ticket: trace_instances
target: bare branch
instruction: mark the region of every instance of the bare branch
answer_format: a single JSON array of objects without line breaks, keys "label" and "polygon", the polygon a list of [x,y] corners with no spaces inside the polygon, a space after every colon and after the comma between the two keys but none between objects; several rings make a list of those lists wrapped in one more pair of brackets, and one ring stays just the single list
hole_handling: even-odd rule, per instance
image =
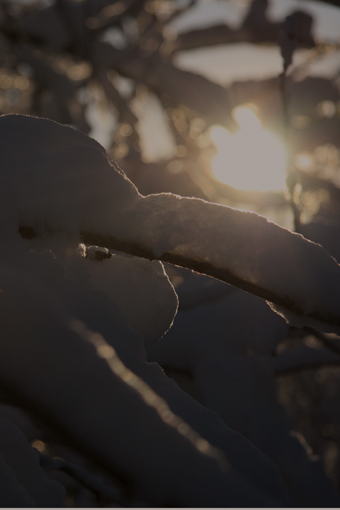
[{"label": "bare branch", "polygon": [[[192,49],[223,44],[232,44],[241,42],[245,42],[253,44],[278,44],[280,31],[282,27],[283,22],[271,22],[266,15],[267,2],[262,0],[254,1],[251,6],[240,28],[234,29],[225,24],[219,24],[178,34],[177,38],[174,42],[173,52],[184,51]],[[297,41],[298,46],[308,48],[314,47],[315,43],[312,33],[313,18],[307,13],[300,11],[296,11],[291,15],[298,26]]]},{"label": "bare branch", "polygon": [[160,94],[165,94],[171,97],[174,102],[185,106],[204,116],[211,116],[213,120],[217,121],[230,128],[234,128],[236,124],[231,115],[231,105],[228,92],[225,88],[210,81],[204,77],[197,74],[179,69],[169,62],[160,58],[157,53],[145,54],[138,48],[123,50],[117,50],[107,43],[97,42],[93,45],[93,60],[97,61],[99,66],[105,69],[115,69],[118,73],[137,81],[144,79],[145,84]]}]

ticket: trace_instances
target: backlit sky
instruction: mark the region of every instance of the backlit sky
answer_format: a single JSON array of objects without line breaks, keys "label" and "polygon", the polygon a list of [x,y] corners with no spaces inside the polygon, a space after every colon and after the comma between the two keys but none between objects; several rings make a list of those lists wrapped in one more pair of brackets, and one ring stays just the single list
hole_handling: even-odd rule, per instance
[{"label": "backlit sky", "polygon": [[[198,72],[225,86],[235,80],[257,79],[274,76],[282,71],[282,62],[278,47],[265,46],[261,47],[248,44],[232,44],[200,49],[183,52],[176,57],[176,64],[180,67],[194,72]],[[178,18],[173,24],[178,32],[224,22],[236,28],[242,20],[249,4],[248,0],[232,0],[228,2],[213,0],[199,0],[197,6]],[[301,8],[315,17],[315,27],[314,32],[317,38],[325,41],[336,42],[340,41],[340,9],[318,2],[303,0],[271,0],[268,14],[272,20],[281,20],[292,11]],[[320,75],[332,72],[340,67],[340,59],[339,52],[313,65],[311,74]],[[300,51],[294,58],[297,64],[303,57],[304,52]]]}]

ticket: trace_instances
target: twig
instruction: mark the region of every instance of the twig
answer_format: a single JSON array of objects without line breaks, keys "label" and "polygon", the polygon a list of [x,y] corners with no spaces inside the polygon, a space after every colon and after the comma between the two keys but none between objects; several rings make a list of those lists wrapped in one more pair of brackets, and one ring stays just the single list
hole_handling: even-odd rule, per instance
[{"label": "twig", "polygon": [[[278,44],[280,30],[283,24],[282,22],[273,22],[269,20],[266,12],[267,6],[262,3],[255,0],[250,5],[250,7],[240,27],[235,29],[224,23],[201,29],[195,29],[179,34],[174,44],[173,53],[198,48],[223,44],[233,44],[243,42],[254,44]],[[315,42],[310,32],[313,18],[307,13],[299,11],[296,15],[303,24],[305,30],[298,30],[296,36],[299,47],[310,48],[315,47]]]},{"label": "twig", "polygon": [[301,228],[300,216],[300,212],[294,201],[294,191],[296,183],[296,180],[292,171],[292,160],[289,136],[289,127],[290,121],[288,105],[287,82],[287,72],[292,63],[293,56],[294,52],[297,47],[296,34],[296,24],[294,16],[292,15],[287,17],[282,27],[280,37],[280,48],[283,61],[283,70],[279,77],[280,89],[282,105],[283,124],[284,136],[288,153],[286,182],[288,191],[288,198],[294,217],[294,228],[296,232],[300,232]]},{"label": "twig", "polygon": [[294,78],[300,74],[308,68],[312,64],[323,58],[333,54],[340,49],[340,43],[336,43],[320,42],[316,47],[311,49],[306,56],[306,60],[300,63],[293,66],[290,73],[290,77]]}]

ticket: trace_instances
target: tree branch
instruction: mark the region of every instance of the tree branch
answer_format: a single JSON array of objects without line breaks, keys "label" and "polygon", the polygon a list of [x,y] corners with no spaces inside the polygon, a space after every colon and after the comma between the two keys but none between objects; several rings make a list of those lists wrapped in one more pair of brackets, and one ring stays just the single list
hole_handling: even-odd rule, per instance
[{"label": "tree branch", "polygon": [[[231,44],[243,42],[254,44],[278,44],[280,32],[283,22],[271,22],[266,15],[267,2],[259,1],[254,0],[240,28],[234,29],[225,24],[219,24],[201,29],[197,29],[182,33],[180,33],[174,43],[173,52],[184,51],[209,46],[224,44]],[[301,11],[295,11],[292,15],[298,24],[297,42],[299,47],[310,48],[315,46],[315,42],[312,33],[313,17],[306,13]]]},{"label": "tree branch", "polygon": [[165,94],[171,97],[175,103],[181,104],[203,116],[211,116],[214,121],[219,122],[229,128],[235,128],[236,124],[231,115],[231,105],[228,92],[225,88],[212,82],[201,75],[179,69],[170,62],[162,59],[157,53],[147,54],[138,48],[122,50],[117,50],[107,43],[97,41],[93,46],[92,60],[96,61],[98,66],[104,69],[114,69],[120,74],[136,81],[143,79],[145,84],[159,94]]}]

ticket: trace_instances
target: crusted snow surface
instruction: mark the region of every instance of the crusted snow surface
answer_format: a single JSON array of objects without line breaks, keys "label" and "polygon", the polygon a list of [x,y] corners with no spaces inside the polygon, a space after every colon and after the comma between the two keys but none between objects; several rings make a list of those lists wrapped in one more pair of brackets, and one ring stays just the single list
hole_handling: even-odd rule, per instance
[{"label": "crusted snow surface", "polygon": [[[52,423],[72,438],[80,449],[91,447],[91,454],[113,469],[119,469],[133,478],[140,496],[159,505],[174,500],[179,504],[197,506],[197,501],[205,501],[206,506],[254,505],[279,506],[291,504],[274,465],[245,439],[228,428],[215,413],[209,411],[189,397],[154,364],[147,364],[142,338],[128,326],[115,307],[109,295],[92,287],[88,262],[77,249],[69,255],[29,252],[30,243],[15,235],[11,247],[0,253],[2,270],[0,274],[1,289],[0,300],[2,312],[0,322],[5,340],[0,347],[0,369],[3,381],[32,405],[51,418]],[[141,378],[166,401],[172,411],[181,418],[182,429],[186,431],[186,423],[224,453],[231,470],[223,474],[217,462],[210,458],[200,460],[202,456],[181,434],[178,445],[174,429],[167,437],[167,424],[144,408],[145,404],[129,396],[132,391],[103,365],[89,348],[68,327],[69,313],[80,319],[106,338],[128,367]],[[182,484],[193,486],[202,485],[202,491],[184,490]],[[160,468],[165,457],[167,467]],[[163,448],[163,444],[169,444],[169,451]],[[181,482],[174,478],[175,470]],[[178,471],[177,463],[184,464]]]},{"label": "crusted snow surface", "polygon": [[[141,247],[158,258],[169,259],[169,255],[184,265],[189,259],[205,271],[275,303],[299,315],[311,316],[323,322],[340,323],[338,304],[340,296],[340,269],[334,259],[319,246],[268,221],[264,218],[253,213],[242,212],[200,200],[183,198],[169,194],[141,196],[133,185],[107,157],[103,148],[85,135],[51,121],[16,115],[7,115],[0,118],[0,148],[2,156],[1,189],[1,208],[16,225],[22,224],[48,231],[62,230],[79,236],[79,232],[94,233],[103,239],[108,236],[119,242]],[[2,225],[3,230],[9,227]]]},{"label": "crusted snow surface", "polygon": [[70,127],[66,127],[50,120],[18,115],[5,115],[0,118],[0,150],[2,157],[1,182],[1,200],[7,211],[7,217],[31,226],[40,226],[48,229],[63,230],[76,234],[83,227],[91,228],[92,221],[118,209],[122,211],[130,206],[138,196],[136,188],[108,158],[103,147],[92,139]]},{"label": "crusted snow surface", "polygon": [[231,428],[240,432],[263,451],[276,464],[290,494],[300,506],[339,506],[340,499],[323,470],[321,461],[309,458],[304,448],[296,438],[290,437],[290,426],[283,410],[277,402],[276,385],[273,373],[277,366],[272,354],[279,343],[287,337],[288,325],[269,309],[264,301],[238,290],[225,296],[217,294],[217,284],[214,300],[206,302],[196,300],[189,290],[191,285],[200,295],[199,281],[203,289],[207,288],[207,277],[200,275],[189,275],[187,283],[183,272],[184,282],[177,287],[180,305],[183,291],[187,298],[185,310],[180,309],[173,326],[166,336],[148,350],[149,359],[157,361],[170,373],[181,374],[180,383],[186,383],[189,391],[206,407],[214,410]]},{"label": "crusted snow surface", "polygon": [[[338,301],[340,297],[340,268],[334,259],[321,247],[307,240],[298,234],[292,233],[256,214],[244,212],[194,199],[181,198],[165,194],[149,196],[139,202],[131,215],[138,211],[139,223],[138,231],[142,232],[142,224],[146,230],[142,233],[147,236],[148,244],[157,246],[157,240],[161,237],[161,245],[165,244],[163,238],[167,237],[168,251],[182,258],[197,260],[221,270],[221,275],[228,272],[229,281],[247,290],[256,292],[255,287],[268,293],[268,300],[281,301],[281,305],[294,310],[297,314],[310,315],[316,314],[323,320],[339,321]],[[166,233],[163,225],[167,225]]]},{"label": "crusted snow surface", "polygon": [[[92,219],[103,218],[108,211],[114,222],[114,210],[121,212],[139,197],[135,187],[107,157],[103,148],[95,141],[74,129],[62,126],[52,121],[17,115],[8,115],[0,118],[1,139],[0,143],[3,165],[1,172],[1,208],[0,233],[12,239],[20,225],[31,226],[45,235],[33,243],[34,248],[39,250],[48,249],[60,254],[79,242],[79,231],[85,226],[91,229]],[[147,344],[161,337],[170,326],[177,309],[177,298],[160,262],[152,262],[135,257],[115,257],[99,264],[87,260],[88,272],[92,272],[92,284],[98,291],[107,292],[132,327],[142,334]],[[51,231],[58,234],[45,242],[44,237]]]},{"label": "crusted snow surface", "polygon": [[[124,473],[133,480],[138,494],[157,505],[169,503],[179,506],[289,506],[292,502],[288,497],[274,467],[263,455],[240,436],[231,431],[220,421],[210,417],[211,413],[183,394],[174,383],[169,384],[159,368],[146,364],[140,355],[140,371],[158,387],[161,393],[168,393],[172,406],[185,407],[188,419],[197,424],[207,436],[217,430],[217,441],[221,435],[229,453],[226,459],[226,471],[222,470],[216,459],[209,455],[210,448],[207,441],[192,443],[184,432],[189,427],[179,418],[178,427],[168,426],[168,418],[162,418],[128,383],[137,377],[125,370],[113,354],[120,368],[121,377],[110,369],[105,360],[98,357],[92,345],[87,344],[69,325],[68,313],[53,293],[20,269],[3,264],[0,272],[1,288],[1,329],[6,341],[1,344],[0,369],[5,385],[21,395],[27,404],[41,410],[51,426],[64,434],[73,441],[74,446],[86,451],[103,466]],[[97,333],[89,333],[94,344],[103,337]],[[144,399],[158,400],[147,390]],[[114,351],[108,346],[102,353]],[[199,444],[204,447],[205,455],[200,451]],[[20,312],[21,321],[15,320]]]},{"label": "crusted snow surface", "polygon": [[[229,286],[225,286],[227,295],[223,295],[220,282],[206,276],[195,274],[191,275],[189,271],[189,282],[184,280],[184,283],[176,288],[180,304],[180,310],[171,329],[163,339],[147,350],[149,357],[167,365],[174,366],[178,368],[189,368],[192,360],[204,359],[213,345],[228,345],[241,354],[253,353],[266,354],[272,353],[276,347],[286,336],[288,327],[283,320],[270,310],[269,306],[261,299],[257,297]],[[203,289],[210,288],[216,288],[216,296],[213,301],[203,302],[197,302],[197,298],[200,294],[199,285],[200,281]],[[190,283],[195,292],[189,301],[190,289]],[[182,297],[184,297],[185,305],[182,309]]]},{"label": "crusted snow surface", "polygon": [[[113,257],[98,264],[81,256],[78,246],[84,232],[109,248],[113,245],[198,269],[256,294],[300,317],[339,325],[340,272],[338,264],[323,248],[252,213],[246,213],[202,201],[165,194],[142,197],[134,186],[107,157],[103,148],[85,135],[47,120],[11,115],[0,117],[0,147],[2,158],[0,198],[0,229],[3,245],[0,255],[1,271],[1,330],[5,340],[0,347],[0,370],[5,385],[43,413],[47,420],[99,463],[132,479],[139,495],[154,504],[188,506],[283,506],[291,504],[274,465],[244,438],[229,429],[217,415],[197,403],[166,378],[157,364],[147,364],[142,336],[148,344],[164,333],[171,323],[178,302],[160,264]],[[212,338],[208,350],[209,330],[194,331],[198,344],[182,343],[191,352],[180,361],[193,364],[205,390],[206,405],[216,408],[226,421],[233,420],[233,425],[250,434],[263,449],[268,448],[264,431],[269,429],[272,411],[265,405],[251,406],[250,390],[270,401],[270,388],[266,386],[268,364],[262,362],[287,328],[278,317],[267,319],[270,311],[254,304],[249,297],[235,292],[226,294],[216,313],[223,318],[223,304],[230,305],[230,324],[220,323],[220,334]],[[121,377],[68,325],[70,316],[76,317],[95,332],[90,334],[94,344],[105,336],[104,352],[110,353],[120,366],[116,351],[131,372],[121,367]],[[130,386],[140,376],[166,403],[179,418],[178,427],[171,426],[146,400],[159,401],[147,389],[143,396]],[[268,331],[240,327],[236,311],[256,309],[268,326]],[[197,444],[210,451],[207,441],[224,452],[229,470],[224,472],[216,458],[202,453]],[[191,428],[202,435],[203,442],[193,444],[183,432]],[[141,287],[149,279],[150,290],[133,293],[133,279]],[[227,399],[217,389],[230,385],[236,390]],[[264,357],[256,367],[243,353]],[[164,302],[168,312],[159,311],[151,296]],[[19,227],[25,227],[25,237],[34,236],[31,240],[20,238]],[[225,343],[223,329],[229,327],[230,341]],[[201,323],[195,309],[195,328]],[[240,412],[238,406],[243,399],[245,405]]]},{"label": "crusted snow surface", "polygon": [[[97,269],[96,262],[84,258],[79,245],[79,232],[85,230],[118,236],[121,240],[140,241],[138,204],[144,201],[130,181],[108,160],[102,148],[84,135],[50,121],[19,116],[0,116],[0,146],[2,154],[0,205],[0,232],[3,243],[0,255],[0,324],[3,340],[0,345],[0,368],[2,384],[46,421],[47,426],[60,432],[84,455],[133,483],[137,496],[156,506],[288,506],[295,504],[289,497],[273,463],[241,435],[230,430],[217,415],[196,402],[165,376],[159,365],[147,363],[142,334],[149,341],[164,332],[176,310],[177,302],[172,289],[159,263],[131,262],[131,270],[141,285],[147,278],[137,272],[147,272],[155,299],[165,300],[171,312],[157,324],[157,332],[150,328],[151,316],[144,322],[137,312],[126,318],[126,307],[131,288],[121,302],[112,288],[124,294],[128,281],[129,263],[120,261],[123,277],[119,280],[109,260],[100,262],[106,270]],[[164,226],[158,240],[145,234],[143,245],[159,251],[170,248]],[[24,240],[18,233],[19,225],[32,228],[41,236]],[[82,334],[69,326],[80,323],[93,346],[85,342]],[[154,305],[150,300],[144,311],[146,316]],[[118,369],[113,370],[107,359],[107,354]],[[97,352],[93,345],[103,342],[107,340]],[[157,410],[152,403],[160,401]],[[145,296],[138,291],[140,301]]]}]

